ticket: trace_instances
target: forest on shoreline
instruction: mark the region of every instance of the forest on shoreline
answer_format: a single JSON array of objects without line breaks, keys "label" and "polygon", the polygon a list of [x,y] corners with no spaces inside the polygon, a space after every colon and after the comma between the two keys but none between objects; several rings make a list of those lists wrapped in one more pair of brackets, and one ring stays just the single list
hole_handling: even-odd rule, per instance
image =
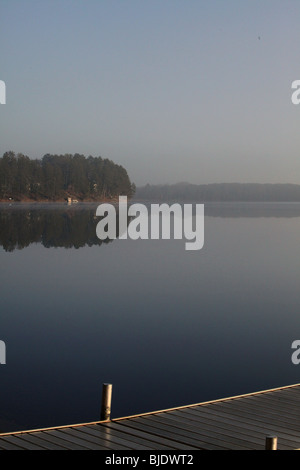
[{"label": "forest on shoreline", "polygon": [[135,198],[141,200],[152,200],[169,202],[172,201],[198,201],[199,203],[210,202],[244,202],[300,202],[300,185],[296,184],[287,184],[283,183],[279,184],[260,183],[218,183],[204,184],[176,183],[178,184],[152,185],[148,184],[142,187],[136,187]]},{"label": "forest on shoreline", "polygon": [[98,201],[114,199],[121,194],[132,198],[135,191],[135,186],[129,179],[126,169],[110,160],[92,156],[86,157],[80,154],[51,155],[47,154],[40,159],[32,159],[20,153],[10,151],[4,153],[0,161],[0,201],[64,201],[70,199],[81,201]]},{"label": "forest on shoreline", "polygon": [[32,159],[20,153],[16,154],[8,150],[0,159],[0,202],[62,202],[70,199],[80,202],[117,201],[119,194],[139,200],[169,202],[175,201],[182,202],[188,201],[209,202],[245,201],[254,202],[300,202],[300,185],[296,184],[244,183],[220,183],[200,184],[182,183],[153,185],[149,184],[136,188],[135,184],[131,182],[125,168],[106,158],[71,154],[58,155],[46,154],[40,159]]}]

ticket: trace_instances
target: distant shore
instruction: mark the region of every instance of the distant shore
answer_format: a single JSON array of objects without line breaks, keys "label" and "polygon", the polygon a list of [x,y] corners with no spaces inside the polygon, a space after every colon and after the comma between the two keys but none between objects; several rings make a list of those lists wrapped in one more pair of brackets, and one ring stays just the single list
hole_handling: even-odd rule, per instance
[{"label": "distant shore", "polygon": [[148,184],[142,187],[136,187],[135,198],[141,200],[152,200],[168,202],[169,201],[199,201],[199,203],[218,202],[300,202],[300,185],[296,184],[276,183],[277,184],[261,183],[218,183],[204,184],[176,183],[178,184],[152,185]]}]

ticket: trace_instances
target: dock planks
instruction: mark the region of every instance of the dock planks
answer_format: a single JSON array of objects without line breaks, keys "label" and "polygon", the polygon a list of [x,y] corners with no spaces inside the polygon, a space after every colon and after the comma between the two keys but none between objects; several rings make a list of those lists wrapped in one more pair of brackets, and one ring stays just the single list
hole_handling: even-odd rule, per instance
[{"label": "dock planks", "polygon": [[293,450],[300,449],[300,383],[289,386],[201,403],[110,420],[41,429],[0,434],[0,450],[94,450],[115,451],[132,450],[139,451],[168,450],[172,451],[179,450],[264,450],[267,435],[276,435],[278,439],[278,450]]}]

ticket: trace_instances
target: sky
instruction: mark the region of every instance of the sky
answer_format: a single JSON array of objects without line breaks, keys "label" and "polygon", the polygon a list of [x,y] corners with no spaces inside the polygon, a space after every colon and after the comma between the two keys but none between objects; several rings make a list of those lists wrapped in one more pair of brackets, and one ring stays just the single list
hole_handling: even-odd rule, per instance
[{"label": "sky", "polygon": [[183,182],[198,184],[227,182],[300,183],[300,106],[292,103],[292,82],[300,79],[300,0],[0,0],[0,79],[6,84],[6,104],[0,104],[0,155],[9,150],[27,155],[31,158],[41,158],[45,153],[56,154],[77,153],[107,158],[125,167],[132,182],[139,186],[146,184],[168,184]]}]

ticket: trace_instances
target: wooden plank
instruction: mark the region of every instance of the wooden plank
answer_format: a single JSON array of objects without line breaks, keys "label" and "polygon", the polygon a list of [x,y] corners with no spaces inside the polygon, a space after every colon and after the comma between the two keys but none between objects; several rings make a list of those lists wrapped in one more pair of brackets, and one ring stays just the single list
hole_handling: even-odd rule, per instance
[{"label": "wooden plank", "polygon": [[222,404],[218,403],[210,407],[211,410],[222,411],[226,413],[231,414],[237,415],[259,421],[266,421],[266,417],[269,422],[274,421],[278,421],[278,417],[282,416],[275,413],[275,414],[266,410],[263,414],[262,409],[254,407],[250,408],[246,406],[241,403],[235,403],[234,405],[226,403]]},{"label": "wooden plank", "polygon": [[[250,410],[256,410],[265,414],[267,412],[271,414],[280,416],[284,413],[285,416],[297,420],[294,413],[295,408],[293,404],[293,406],[288,408],[280,403],[274,404],[271,398],[267,398],[263,400],[258,397],[249,398],[232,404],[230,404],[236,408],[242,406]],[[230,405],[226,402],[226,406]]]},{"label": "wooden plank", "polygon": [[12,441],[11,436],[6,436],[0,439],[0,449],[3,450],[23,450],[23,448],[17,445],[13,442],[10,441]]},{"label": "wooden plank", "polygon": [[[291,428],[292,426],[293,425],[286,426],[286,422],[284,426],[283,424],[273,419],[266,419],[266,417],[260,417],[257,415],[253,415],[250,413],[244,413],[242,414],[233,409],[226,411],[227,415],[238,418],[236,419],[244,420],[244,422],[251,423],[256,423],[256,422],[260,423],[262,427],[263,427],[267,430],[268,429],[273,429],[273,433],[277,433],[281,430],[284,432]],[[217,413],[224,412],[223,408],[222,410],[216,410]],[[299,426],[295,427],[292,428],[295,429],[299,432]]]},{"label": "wooden plank", "polygon": [[[131,449],[142,450],[153,450],[153,448],[149,443],[144,440],[140,439],[133,439],[130,435],[128,436],[124,433],[111,429],[108,427],[108,429],[102,430],[100,434],[103,441],[103,436],[106,440],[109,433],[109,437],[112,437],[117,440],[121,439],[122,441],[126,442],[127,448]],[[103,426],[100,427],[103,428]],[[110,423],[107,424],[109,425]]]},{"label": "wooden plank", "polygon": [[124,421],[116,422],[112,421],[111,424],[118,429],[125,432],[127,435],[130,434],[141,437],[147,440],[155,445],[155,449],[158,449],[157,445],[163,444],[167,449],[188,450],[192,449],[190,447],[185,445],[178,442],[174,442],[173,440],[167,439],[148,433],[146,433],[138,429],[131,427],[127,426]]},{"label": "wooden plank", "polygon": [[[204,419],[200,418],[197,422],[199,426],[203,429],[210,431],[216,434],[222,433],[226,440],[228,437],[228,442],[231,442],[232,438],[236,437],[236,443],[243,445],[243,441],[247,441],[245,445],[247,448],[249,443],[256,446],[263,443],[266,435],[270,434],[270,431],[265,429],[264,432],[256,430],[255,432],[252,431],[249,422],[244,423],[244,429],[239,427],[231,421],[228,425],[221,423],[219,419],[212,421],[208,419]],[[299,443],[299,434],[297,438],[296,438],[285,433],[280,433],[276,428],[276,435],[280,436],[280,444],[290,448],[295,448]]]},{"label": "wooden plank", "polygon": [[273,397],[283,398],[287,398],[288,400],[299,401],[300,399],[300,388],[296,389],[290,388],[292,389],[286,390],[280,390],[276,392],[272,393],[266,393],[266,396]]},{"label": "wooden plank", "polygon": [[23,435],[18,436],[14,436],[13,435],[9,436],[6,436],[4,439],[12,444],[14,444],[22,450],[40,450],[43,449],[39,446],[37,446],[37,445],[27,441],[21,437]]},{"label": "wooden plank", "polygon": [[257,440],[255,444],[254,442],[250,443],[246,438],[242,439],[236,433],[227,430],[226,434],[222,430],[212,429],[212,426],[207,426],[203,423],[199,426],[188,424],[182,421],[171,420],[160,416],[158,417],[149,417],[146,419],[155,419],[159,424],[163,424],[167,426],[170,430],[179,429],[198,439],[202,441],[203,437],[207,437],[210,438],[210,443],[220,443],[224,446],[229,446],[239,450],[245,449],[253,449],[254,444],[258,445],[264,442]]},{"label": "wooden plank", "polygon": [[92,436],[84,431],[83,432],[79,430],[76,428],[67,428],[69,429],[64,429],[64,431],[63,432],[82,440],[87,446],[90,449],[103,450],[107,449],[102,443],[99,439],[94,438],[94,436]]},{"label": "wooden plank", "polygon": [[74,434],[71,429],[66,429],[58,431],[53,431],[53,433],[58,433],[57,435],[63,439],[73,444],[77,444],[83,448],[83,449],[90,450],[99,450],[99,445],[92,442],[88,442],[83,438],[79,435]]},{"label": "wooden plank", "polygon": [[[298,409],[300,401],[300,399],[296,400],[297,399],[290,399],[287,397],[280,397],[276,395],[270,395],[262,397],[261,398],[261,403],[266,403],[268,402],[276,407],[279,406],[283,409],[285,409],[288,411],[292,409]],[[246,400],[249,400],[249,402],[252,402],[252,397],[250,397]]]},{"label": "wooden plank", "polygon": [[100,440],[102,445],[107,449],[112,450],[112,449],[117,450],[129,450],[128,446],[126,446],[122,445],[117,442],[112,441],[104,439],[103,436],[102,432],[98,431],[97,430],[97,426],[93,425],[89,426],[90,425],[84,425],[84,432],[89,434],[92,435]]},{"label": "wooden plank", "polygon": [[[169,432],[164,432],[166,431],[162,430],[157,431],[157,429],[150,426],[146,426],[145,424],[138,422],[134,419],[129,419],[125,421],[126,425],[126,426],[134,428],[153,435],[157,438],[161,438],[159,437],[171,439],[174,443],[175,444],[178,442],[186,445],[192,450],[201,449],[201,447],[198,442],[191,442],[190,440],[186,439],[181,439],[177,436],[176,436]],[[211,446],[211,449],[214,450],[216,446]]]},{"label": "wooden plank", "polygon": [[[245,427],[253,430],[258,433],[263,432],[266,434],[273,434],[275,429],[279,432],[287,432],[291,435],[298,437],[299,433],[298,428],[296,431],[289,429],[291,428],[282,427],[276,424],[276,427],[265,421],[261,421],[251,420],[251,417],[247,419],[244,416],[236,415],[227,411],[211,409],[212,408],[203,408],[201,411],[194,410],[191,416],[206,416],[210,419],[215,419],[221,422],[232,423],[233,427],[234,425]],[[191,410],[188,409],[184,411],[189,414]]]},{"label": "wooden plank", "polygon": [[[265,425],[263,426],[258,426],[244,420],[237,420],[230,417],[224,416],[219,413],[217,414],[204,412],[197,415],[182,411],[172,412],[172,414],[175,413],[179,415],[183,415],[185,419],[201,423],[203,422],[209,424],[214,428],[218,428],[223,429],[225,434],[227,429],[234,429],[237,434],[246,435],[252,438],[257,438],[261,441],[267,434],[272,434],[273,430],[268,429]],[[280,432],[281,435],[295,441],[299,437],[299,433],[293,432],[292,433],[288,430],[285,429],[286,433]]]},{"label": "wooden plank", "polygon": [[[171,437],[187,444],[192,445],[197,448],[205,448],[209,447],[211,450],[224,449],[224,450],[228,448],[224,442],[212,443],[210,437],[202,436],[198,438],[193,435],[192,433],[188,433],[179,429],[171,428],[167,426],[159,425],[159,427],[156,423],[152,422],[148,419],[150,417],[143,417],[134,419],[134,423],[137,424],[137,423],[145,427],[144,429],[150,429],[150,431],[154,432],[158,435],[166,436]],[[130,421],[129,425],[133,424]]]},{"label": "wooden plank", "polygon": [[42,451],[42,449],[47,450],[66,450],[60,445],[55,444],[49,441],[42,439],[41,437],[34,434],[23,434],[18,437],[24,441],[37,445]]},{"label": "wooden plank", "polygon": [[151,450],[151,445],[141,444],[132,441],[130,437],[129,440],[126,435],[117,432],[100,424],[98,429],[97,430],[102,439],[106,440],[109,442],[115,442],[125,446],[127,449],[136,450]]},{"label": "wooden plank", "polygon": [[191,419],[182,414],[182,416],[175,416],[172,411],[170,414],[166,413],[165,419],[168,421],[173,419],[177,424],[179,426],[188,426],[192,429],[200,429],[204,431],[206,430],[220,434],[224,436],[238,437],[243,441],[250,442],[250,447],[254,444],[263,444],[264,433],[262,437],[256,432],[250,432],[246,427],[237,429],[237,426],[233,426],[232,423],[228,424],[223,423],[216,420],[214,422],[211,418],[200,417],[197,419]]},{"label": "wooden plank", "polygon": [[[235,407],[228,407],[215,405],[212,410],[211,408],[208,412],[213,412],[213,411],[217,414],[221,413],[236,419],[240,419],[245,421],[249,421],[254,424],[258,423],[259,424],[264,427],[272,428],[280,426],[283,430],[287,428],[287,423],[284,423],[275,418],[271,416],[263,415],[259,413],[255,413],[248,410],[242,409]],[[289,422],[288,425],[289,428],[298,432],[299,432],[299,426],[295,424]]]},{"label": "wooden plank", "polygon": [[[29,434],[34,435],[41,436],[42,439],[46,441],[54,444],[61,447],[62,449],[63,450],[77,450],[79,446],[71,446],[71,449],[70,448],[70,443],[55,436],[46,431],[37,431],[37,433],[36,434],[34,431]],[[80,446],[79,451],[81,448]]]},{"label": "wooden plank", "polygon": [[[103,448],[103,450],[129,450],[129,447],[127,446],[122,445],[118,442],[114,442],[104,439],[102,433],[97,432],[85,425],[82,430],[88,439],[96,440],[93,442],[97,443],[98,442]],[[79,431],[82,429],[76,427],[75,429]]]},{"label": "wooden plank", "polygon": [[300,399],[300,385],[293,387],[280,389],[272,392],[273,391],[267,391],[261,394],[262,395],[282,396],[287,396],[292,397],[295,399]]},{"label": "wooden plank", "polygon": [[299,409],[300,401],[297,405],[293,403],[290,404],[284,403],[280,400],[269,397],[263,401],[255,402],[250,400],[242,404],[250,408],[265,409],[272,412],[279,414],[284,414],[288,417],[295,418],[295,413],[299,415]]},{"label": "wooden plank", "polygon": [[300,387],[299,385],[296,387],[292,387],[288,389],[283,389],[279,390],[275,393],[273,393],[273,395],[284,396],[289,396],[295,398],[295,399],[300,398]]},{"label": "wooden plank", "polygon": [[[289,393],[282,393],[267,394],[263,396],[256,398],[260,398],[260,400],[272,401],[281,402],[282,404],[294,406],[300,403],[300,399],[299,395],[298,397],[293,394],[294,393],[290,391]],[[254,398],[256,397],[248,397],[250,401],[250,399]]]},{"label": "wooden plank", "polygon": [[67,447],[67,449],[78,450],[87,450],[87,448],[84,444],[83,446],[81,441],[71,437],[62,430],[49,430],[51,431],[44,432],[58,438],[63,442],[61,443]]},{"label": "wooden plank", "polygon": [[[246,417],[252,414],[252,419],[262,420],[268,422],[278,423],[281,421],[283,425],[287,425],[293,424],[297,426],[297,420],[287,417],[283,414],[268,410],[267,408],[250,408],[243,404],[239,404],[229,408],[227,412],[238,414]],[[224,409],[223,407],[224,411],[227,411],[225,406]]]},{"label": "wooden plank", "polygon": [[257,419],[261,419],[265,420],[269,422],[276,422],[280,421],[281,422],[289,425],[293,424],[297,426],[299,422],[298,418],[293,416],[286,416],[286,415],[266,407],[261,406],[250,407],[245,404],[241,402],[235,404],[231,406],[227,403],[223,405],[223,409],[227,409],[231,412],[238,412],[244,415],[251,415]]},{"label": "wooden plank", "polygon": [[260,396],[256,396],[252,397],[250,396],[240,400],[240,401],[247,402],[257,401],[258,403],[262,403],[270,401],[276,401],[277,403],[280,402],[284,405],[288,405],[290,404],[295,405],[299,404],[300,400],[300,399],[294,398],[291,394],[287,395],[282,395],[274,393],[275,394],[263,394]]},{"label": "wooden plank", "polygon": [[[245,428],[245,432],[247,432],[248,428],[244,420],[240,422],[230,416],[226,415],[222,415],[221,413],[216,413],[205,410],[203,412],[199,412],[195,411],[186,410],[182,411],[174,412],[174,415],[177,415],[191,422],[200,423],[202,422],[209,423],[214,427],[219,426],[227,428],[235,428],[240,426],[239,432],[243,432],[243,427]],[[255,434],[260,430],[256,425],[255,430]]]},{"label": "wooden plank", "polygon": [[118,425],[116,425],[112,422],[108,423],[106,423],[105,426],[110,428],[113,430],[114,434],[116,433],[123,436],[125,435],[127,440],[131,441],[145,445],[151,450],[162,450],[167,449],[170,447],[159,441],[155,443],[151,440],[149,435],[140,436],[142,435],[138,433],[130,433],[128,427],[127,429],[118,427]]},{"label": "wooden plank", "polygon": [[[93,425],[95,424],[89,425],[87,424],[79,428],[79,429],[83,428],[85,432],[101,439],[103,438],[103,433],[101,427],[98,425]],[[125,450],[129,448],[125,446],[124,446],[120,446],[120,450],[124,449]],[[105,441],[104,439],[104,445],[110,444],[110,441]]]}]

